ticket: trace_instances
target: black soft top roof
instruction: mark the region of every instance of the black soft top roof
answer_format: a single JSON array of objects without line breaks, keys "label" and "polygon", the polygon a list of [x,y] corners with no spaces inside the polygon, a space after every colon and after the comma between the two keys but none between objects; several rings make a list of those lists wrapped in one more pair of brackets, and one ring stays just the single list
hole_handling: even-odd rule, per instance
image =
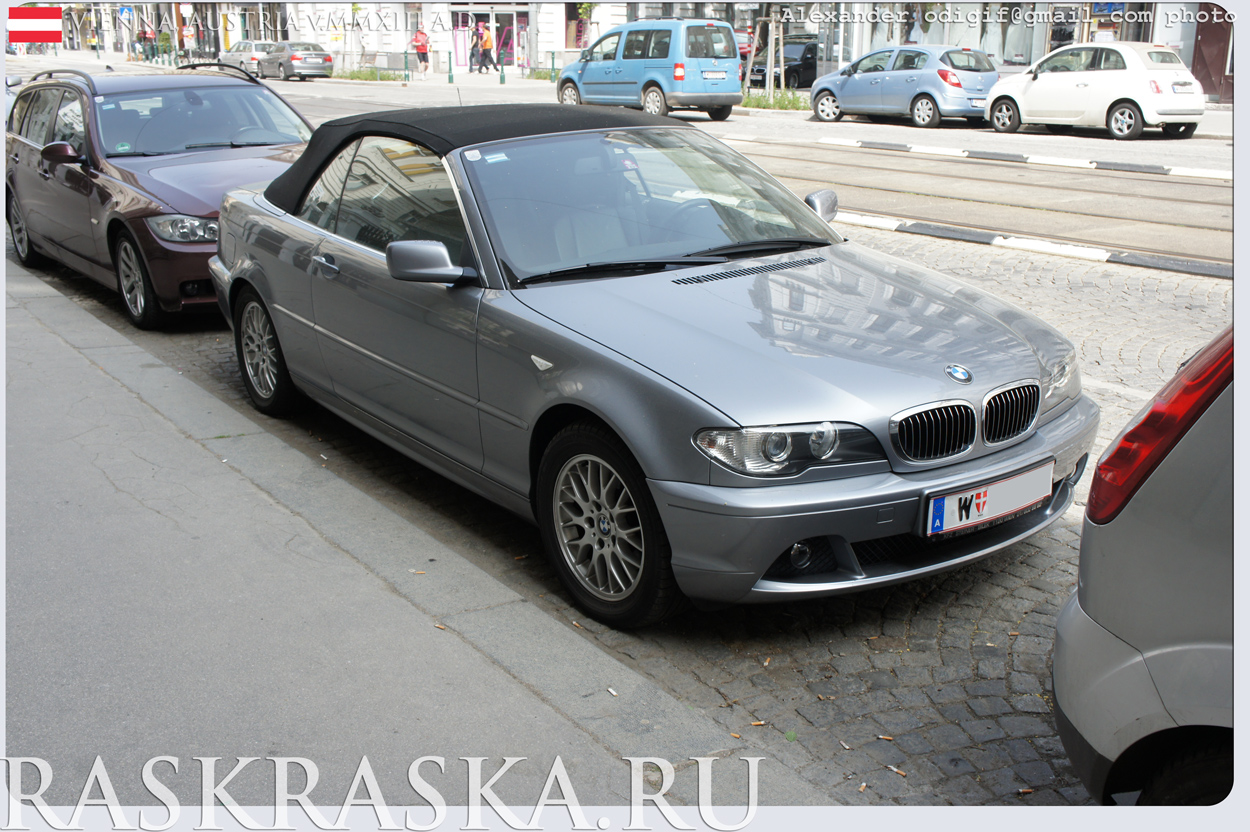
[{"label": "black soft top roof", "polygon": [[270,203],[289,213],[296,212],[305,192],[319,173],[346,144],[362,135],[381,135],[420,143],[441,156],[458,148],[493,141],[556,133],[649,126],[688,127],[686,122],[623,108],[550,104],[505,104],[497,105],[405,109],[350,116],[326,122],[316,129],[307,148],[298,160],[268,186],[264,195]]}]

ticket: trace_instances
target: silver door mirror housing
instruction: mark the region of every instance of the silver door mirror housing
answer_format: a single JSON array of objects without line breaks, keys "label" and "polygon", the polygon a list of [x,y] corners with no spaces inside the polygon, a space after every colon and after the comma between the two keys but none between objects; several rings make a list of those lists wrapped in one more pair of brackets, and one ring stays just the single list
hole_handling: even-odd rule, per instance
[{"label": "silver door mirror housing", "polygon": [[803,201],[824,221],[829,222],[835,217],[838,209],[838,199],[835,192],[829,189],[824,189],[808,194]]},{"label": "silver door mirror housing", "polygon": [[451,262],[450,256],[445,244],[436,241],[420,240],[390,242],[386,247],[386,258],[388,272],[394,279],[412,282],[441,283],[453,283],[463,278],[477,278],[476,269],[454,266]]}]

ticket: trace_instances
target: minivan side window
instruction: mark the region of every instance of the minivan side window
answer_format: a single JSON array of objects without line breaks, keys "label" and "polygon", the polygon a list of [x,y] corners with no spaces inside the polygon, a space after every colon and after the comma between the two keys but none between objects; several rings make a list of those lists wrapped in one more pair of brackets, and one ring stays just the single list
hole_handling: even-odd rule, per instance
[{"label": "minivan side window", "polygon": [[656,30],[652,36],[648,47],[647,54],[647,59],[667,59],[669,55],[672,34],[671,30]]},{"label": "minivan side window", "polygon": [[619,33],[607,36],[601,40],[592,47],[589,58],[590,61],[607,61],[614,60],[619,39]]},{"label": "minivan side window", "polygon": [[627,32],[622,54],[622,58],[627,60],[636,59],[642,59],[646,57],[647,40],[654,30],[636,30]]}]

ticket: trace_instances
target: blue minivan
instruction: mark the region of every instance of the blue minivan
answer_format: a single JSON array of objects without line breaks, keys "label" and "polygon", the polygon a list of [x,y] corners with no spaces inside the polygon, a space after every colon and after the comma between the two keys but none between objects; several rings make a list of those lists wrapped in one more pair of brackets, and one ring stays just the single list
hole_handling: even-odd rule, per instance
[{"label": "blue minivan", "polygon": [[721,20],[643,19],[610,29],[575,61],[562,69],[558,82],[558,100],[565,104],[613,104],[638,108],[661,116],[673,109],[695,109],[704,111],[714,120],[723,122],[743,99],[740,87],[740,58],[733,29]]}]

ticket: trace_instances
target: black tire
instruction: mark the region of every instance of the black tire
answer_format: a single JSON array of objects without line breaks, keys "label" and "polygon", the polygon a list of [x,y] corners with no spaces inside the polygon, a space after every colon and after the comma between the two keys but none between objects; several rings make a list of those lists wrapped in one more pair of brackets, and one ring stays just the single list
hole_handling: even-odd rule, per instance
[{"label": "black tire", "polygon": [[812,103],[813,111],[818,119],[823,122],[835,122],[841,120],[844,115],[837,97],[831,92],[827,90],[818,94]]},{"label": "black tire", "polygon": [[1000,99],[993,104],[991,111],[991,123],[996,132],[1012,133],[1016,132],[1021,124],[1018,106],[1010,99]]},{"label": "black tire", "polygon": [[644,89],[642,95],[642,104],[644,111],[656,115],[663,116],[668,114],[669,108],[663,91],[659,86],[652,85]]},{"label": "black tire", "polygon": [[149,330],[158,328],[164,321],[166,316],[158,301],[145,263],[138,245],[128,231],[121,231],[115,241],[113,249],[113,260],[124,311],[133,324],[140,329]]},{"label": "black tire", "polygon": [[19,263],[25,267],[38,267],[46,264],[47,258],[36,250],[31,242],[25,216],[16,197],[10,192],[7,201],[6,213],[10,233]]},{"label": "black tire", "polygon": [[566,82],[560,89],[559,101],[563,104],[575,106],[581,104],[580,94],[574,82]]},{"label": "black tire", "polygon": [[1177,139],[1187,139],[1192,137],[1196,131],[1197,123],[1189,123],[1185,124],[1165,124],[1162,128],[1163,132],[1168,138]]},{"label": "black tire", "polygon": [[785,76],[784,85],[788,90],[797,90],[799,86],[799,79],[797,73],[796,73]]},{"label": "black tire", "polygon": [[732,112],[732,105],[724,105],[717,107],[712,107],[707,109],[707,113],[712,121],[722,122],[728,119]]},{"label": "black tire", "polygon": [[288,82],[295,76],[291,68],[280,63],[279,68],[281,79]]},{"label": "black tire", "polygon": [[1214,743],[1178,757],[1163,766],[1150,778],[1138,798],[1137,805],[1171,805],[1204,806],[1219,804],[1230,794],[1233,783],[1233,748],[1230,740],[1224,743]]},{"label": "black tire", "polygon": [[1122,102],[1112,106],[1107,114],[1106,123],[1107,128],[1116,140],[1133,140],[1140,136],[1144,128],[1144,122],[1140,109],[1134,104],[1130,102]]},{"label": "black tire", "polygon": [[912,122],[915,126],[925,128],[932,128],[940,125],[942,118],[940,111],[934,99],[927,95],[920,95],[912,102],[910,113]]},{"label": "black tire", "polygon": [[236,357],[243,382],[255,408],[262,413],[274,417],[284,417],[293,413],[301,402],[302,397],[289,374],[271,317],[258,293],[250,287],[242,289],[234,304],[233,310]]},{"label": "black tire", "polygon": [[671,570],[671,548],[641,468],[618,437],[601,425],[575,422],[558,433],[545,450],[538,470],[536,507],[539,529],[547,552],[566,590],[584,612],[606,625],[621,629],[636,628],[657,622],[679,612],[686,604]]}]

